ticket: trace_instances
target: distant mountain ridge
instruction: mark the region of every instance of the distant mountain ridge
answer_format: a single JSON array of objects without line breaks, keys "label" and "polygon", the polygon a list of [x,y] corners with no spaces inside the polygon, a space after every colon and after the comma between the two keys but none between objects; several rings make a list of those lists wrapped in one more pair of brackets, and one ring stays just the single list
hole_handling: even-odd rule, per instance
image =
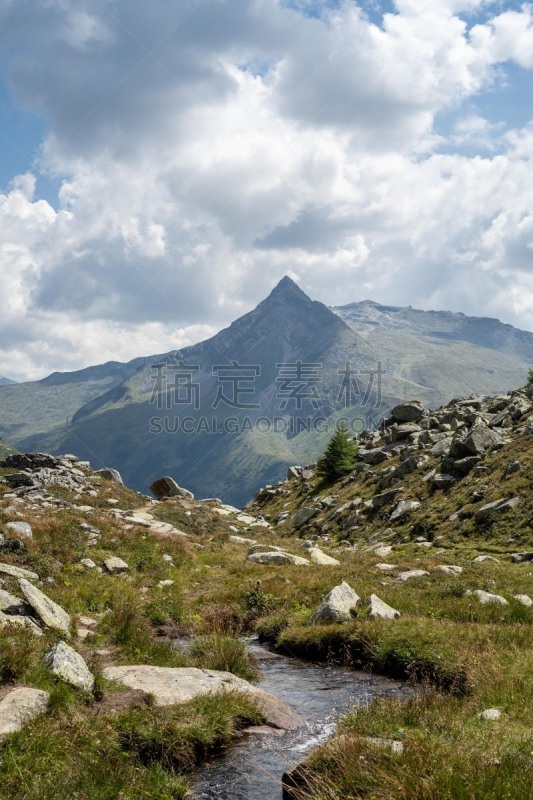
[{"label": "distant mountain ridge", "polygon": [[10,385],[16,383],[10,379],[0,375],[0,386]]},{"label": "distant mountain ridge", "polygon": [[[495,393],[522,385],[530,363],[530,334],[491,320],[485,321],[444,312],[420,312],[366,301],[332,309],[310,298],[286,276],[257,307],[208,340],[170,353],[135,359],[126,364],[112,362],[71,373],[55,373],[42,381],[0,388],[0,435],[21,449],[55,453],[72,452],[98,466],[116,465],[129,485],[143,491],[161,474],[169,474],[201,496],[215,496],[242,505],[259,485],[277,480],[289,464],[310,462],[321,452],[330,434],[331,425],[341,416],[368,424],[368,420],[382,418],[395,403],[407,397],[415,397],[430,408],[473,392]],[[301,397],[300,410],[294,391],[297,368],[311,378]],[[225,403],[234,389],[243,390],[240,404]],[[168,373],[157,386],[158,364]],[[305,427],[321,421],[327,422],[318,432]],[[272,423],[270,431],[258,432],[259,423]],[[180,427],[185,416],[195,434]],[[342,393],[343,380],[349,389],[350,404]],[[188,367],[187,385],[177,383]],[[192,393],[198,393],[197,407],[192,407]],[[178,394],[191,394],[188,405]],[[293,370],[292,381],[286,378],[287,370]],[[236,430],[226,430],[230,421]]]}]

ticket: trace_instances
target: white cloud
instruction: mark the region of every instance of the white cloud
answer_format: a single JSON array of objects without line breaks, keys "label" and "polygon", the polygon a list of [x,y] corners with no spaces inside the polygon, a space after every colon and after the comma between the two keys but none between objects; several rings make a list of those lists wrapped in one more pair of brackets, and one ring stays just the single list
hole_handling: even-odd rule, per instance
[{"label": "white cloud", "polygon": [[[379,28],[351,1],[312,17],[273,0],[161,0],[157,5],[135,0],[94,3],[83,0],[0,0],[0,70],[20,103],[45,115],[50,129],[36,168],[61,180],[58,209],[34,197],[34,178],[24,175],[0,199],[0,275],[4,290],[0,299],[0,373],[18,377],[171,349],[197,340],[252,307],[285,272],[292,272],[310,294],[329,303],[349,302],[364,296],[390,303],[448,307],[479,315],[496,312],[506,320],[533,328],[533,293],[530,276],[533,131],[509,131],[475,110],[475,99],[502,80],[501,65],[510,60],[529,69],[533,47],[530,6],[513,13],[483,0],[397,0],[395,14],[386,14]],[[438,127],[441,114],[455,114],[451,135]],[[476,146],[492,156],[470,156]],[[464,14],[475,12],[473,28]]]}]

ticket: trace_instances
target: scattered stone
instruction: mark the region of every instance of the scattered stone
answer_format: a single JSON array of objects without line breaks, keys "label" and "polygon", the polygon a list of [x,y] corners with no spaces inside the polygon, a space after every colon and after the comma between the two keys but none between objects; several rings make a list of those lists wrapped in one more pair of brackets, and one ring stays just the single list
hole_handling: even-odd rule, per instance
[{"label": "scattered stone", "polygon": [[109,468],[105,468],[98,470],[94,473],[107,480],[115,483],[120,485],[124,485],[120,474],[117,469]]},{"label": "scattered stone", "polygon": [[519,553],[513,553],[511,556],[511,560],[515,563],[521,563],[533,561],[533,551],[527,551]]},{"label": "scattered stone", "polygon": [[446,490],[450,488],[456,483],[456,478],[448,474],[436,473],[430,479],[431,484],[435,489],[440,490]]},{"label": "scattered stone", "polygon": [[375,565],[377,570],[384,571],[388,571],[393,570],[397,567],[395,565],[387,563],[379,563]]},{"label": "scattered stone", "polygon": [[394,419],[400,422],[414,422],[418,421],[425,411],[422,405],[419,401],[414,400],[413,401],[409,401],[397,405],[393,408],[391,413],[393,418]]},{"label": "scattered stone", "polygon": [[179,486],[174,479],[168,476],[163,477],[158,479],[150,485],[150,489],[158,501],[159,500],[163,500],[168,498],[177,497],[193,500],[194,496],[191,492]]},{"label": "scattered stone", "polygon": [[33,635],[42,636],[43,632],[40,628],[30,616],[13,614],[11,613],[7,614],[0,610],[0,628],[11,626],[21,627],[28,629]]},{"label": "scattered stone", "polygon": [[497,708],[488,708],[481,712],[479,712],[477,716],[482,719],[489,721],[496,721],[501,718],[502,714],[501,710]]},{"label": "scattered stone", "polygon": [[458,575],[463,572],[463,568],[459,566],[453,565],[439,565],[434,567],[434,571],[443,573],[447,574]]},{"label": "scattered stone", "polygon": [[318,548],[314,547],[309,550],[309,555],[312,561],[317,564],[322,565],[328,565],[335,566],[340,564],[340,561],[328,555]]},{"label": "scattered stone", "polygon": [[281,552],[281,548],[277,546],[267,544],[255,543],[249,547],[248,551],[248,555],[259,553]]},{"label": "scattered stone", "polygon": [[429,576],[429,572],[425,570],[419,569],[412,569],[406,571],[400,572],[397,577],[397,580],[404,582],[411,579],[416,578]]},{"label": "scattered stone", "polygon": [[506,511],[516,507],[521,504],[520,498],[503,498],[491,502],[478,509],[475,514],[477,520],[482,521],[487,520],[493,513]]},{"label": "scattered stone", "polygon": [[97,567],[96,563],[89,558],[83,558],[79,563],[89,569],[96,569]]},{"label": "scattered stone", "polygon": [[494,557],[487,555],[479,555],[473,559],[473,563],[480,563],[489,562],[500,563],[498,559]]},{"label": "scattered stone", "polygon": [[142,665],[110,667],[103,670],[103,677],[123,684],[134,690],[140,690],[153,697],[156,706],[169,706],[187,703],[196,697],[221,691],[238,691],[247,693],[265,716],[267,724],[274,728],[290,730],[300,727],[303,723],[301,717],[291,708],[273,695],[228,672],[191,668],[170,668]]},{"label": "scattered stone", "polygon": [[303,507],[296,512],[293,518],[294,523],[296,528],[298,529],[302,527],[314,517],[318,513],[319,509],[317,508]]},{"label": "scattered stone", "polygon": [[30,580],[39,580],[39,576],[35,573],[31,571],[22,568],[7,564],[0,563],[0,572],[16,578],[24,578]]},{"label": "scattered stone", "polygon": [[271,551],[269,552],[258,552],[250,553],[247,557],[247,561],[259,564],[282,566],[291,564],[292,562],[288,554],[278,551]]},{"label": "scattered stone", "polygon": [[28,603],[34,610],[45,626],[58,630],[69,636],[71,622],[70,617],[66,611],[48,597],[36,587],[24,578],[20,578],[19,583],[20,587]]},{"label": "scattered stone", "polygon": [[360,598],[350,585],[344,581],[339,585],[335,586],[326,597],[311,619],[312,625],[344,622],[349,622],[352,618],[350,611],[355,608]]},{"label": "scattered stone", "polygon": [[502,596],[481,590],[475,590],[472,592],[471,590],[467,590],[465,594],[468,595],[475,595],[479,599],[480,603],[484,605],[494,603],[502,605],[508,605],[508,601]]},{"label": "scattered stone", "polygon": [[55,676],[76,688],[89,692],[94,688],[94,678],[82,656],[77,653],[72,647],[63,642],[59,642],[50,649],[45,657],[45,664]]},{"label": "scattered stone", "polygon": [[10,691],[0,702],[0,738],[12,733],[20,731],[27,723],[46,712],[49,700],[49,692],[27,687],[19,687]]},{"label": "scattered stone", "polygon": [[533,601],[528,595],[524,594],[517,594],[513,595],[514,599],[518,600],[521,604],[528,608],[533,606]]},{"label": "scattered stone", "polygon": [[111,574],[123,574],[129,571],[129,567],[127,563],[118,557],[113,556],[108,558],[104,560],[104,566],[107,572]]},{"label": "scattered stone", "polygon": [[8,535],[12,535],[21,537],[24,539],[32,539],[32,528],[28,523],[20,521],[13,521],[5,524],[4,527],[4,532]]},{"label": "scattered stone", "polygon": [[255,540],[237,535],[229,535],[228,541],[236,544],[251,545],[255,544],[256,540]]},{"label": "scattered stone", "polygon": [[25,605],[24,601],[8,592],[4,590],[0,589],[0,611],[10,614],[25,614]]},{"label": "scattered stone", "polygon": [[371,498],[370,502],[372,509],[378,509],[390,503],[392,503],[398,494],[404,491],[404,487],[398,487],[381,493],[376,495]]},{"label": "scattered stone", "polygon": [[421,503],[417,501],[411,501],[401,500],[393,511],[389,518],[389,522],[394,522],[402,519],[420,508]]},{"label": "scattered stone", "polygon": [[398,618],[401,616],[400,612],[388,605],[375,594],[371,594],[368,607],[369,616],[373,618],[390,619]]}]

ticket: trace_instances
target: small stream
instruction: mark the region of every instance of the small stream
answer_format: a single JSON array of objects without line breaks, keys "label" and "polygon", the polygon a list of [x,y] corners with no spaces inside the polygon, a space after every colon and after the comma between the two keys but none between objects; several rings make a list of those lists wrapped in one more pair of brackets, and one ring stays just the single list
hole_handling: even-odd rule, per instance
[{"label": "small stream", "polygon": [[282,800],[281,778],[284,772],[303,760],[309,751],[332,735],[337,717],[349,712],[354,706],[363,705],[377,695],[393,696],[411,691],[397,682],[336,666],[314,664],[272,653],[252,639],[250,649],[257,659],[261,672],[259,685],[296,709],[306,722],[301,729],[281,734],[247,734],[222,756],[204,765],[192,783],[192,797],[196,800]]}]

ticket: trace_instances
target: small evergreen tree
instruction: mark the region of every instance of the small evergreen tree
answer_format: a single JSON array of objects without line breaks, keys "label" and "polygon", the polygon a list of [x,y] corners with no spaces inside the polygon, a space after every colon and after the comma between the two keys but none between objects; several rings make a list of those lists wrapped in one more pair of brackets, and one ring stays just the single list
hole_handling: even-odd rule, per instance
[{"label": "small evergreen tree", "polygon": [[533,385],[533,369],[530,369],[528,373],[528,385]]},{"label": "small evergreen tree", "polygon": [[317,462],[317,469],[320,474],[329,479],[334,480],[343,476],[349,473],[354,469],[358,455],[358,449],[356,444],[343,423],[342,422],[338,429],[331,439],[323,455]]}]

